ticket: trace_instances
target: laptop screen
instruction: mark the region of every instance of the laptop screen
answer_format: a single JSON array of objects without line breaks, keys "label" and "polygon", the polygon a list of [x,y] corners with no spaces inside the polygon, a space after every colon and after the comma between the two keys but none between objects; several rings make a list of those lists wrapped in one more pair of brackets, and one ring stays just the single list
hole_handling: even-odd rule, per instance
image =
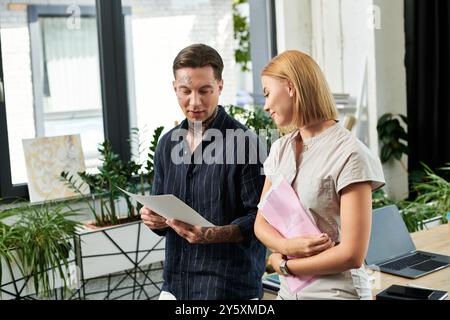
[{"label": "laptop screen", "polygon": [[390,206],[374,210],[372,216],[372,225],[371,234],[368,251],[366,259],[366,264],[371,265],[379,263],[408,253],[417,250],[414,244],[403,220],[396,206]]}]

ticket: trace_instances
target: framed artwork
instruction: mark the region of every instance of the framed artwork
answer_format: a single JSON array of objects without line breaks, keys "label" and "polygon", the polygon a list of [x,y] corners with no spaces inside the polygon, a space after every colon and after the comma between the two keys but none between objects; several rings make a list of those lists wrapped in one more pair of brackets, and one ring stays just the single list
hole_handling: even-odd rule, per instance
[{"label": "framed artwork", "polygon": [[77,172],[83,172],[86,170],[81,143],[81,139],[79,135],[66,135],[68,136],[48,137],[29,139],[24,139],[23,144],[28,180],[28,184],[30,199],[31,203],[74,197],[78,195],[66,185],[61,179],[61,172],[65,171],[73,175],[73,182],[80,187],[81,192],[86,195],[90,194],[89,186],[82,181]]}]

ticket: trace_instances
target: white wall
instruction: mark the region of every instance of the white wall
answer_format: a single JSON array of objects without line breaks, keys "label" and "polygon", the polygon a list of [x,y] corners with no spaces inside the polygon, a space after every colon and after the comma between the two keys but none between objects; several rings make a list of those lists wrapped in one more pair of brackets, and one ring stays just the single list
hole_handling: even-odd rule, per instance
[{"label": "white wall", "polygon": [[278,53],[291,49],[300,50],[311,54],[312,46],[312,31],[311,8],[311,4],[310,0],[277,0],[275,3],[276,18],[277,40]]},{"label": "white wall", "polygon": [[[372,111],[378,118],[387,112],[407,115],[406,80],[406,71],[404,63],[405,52],[404,11],[403,1],[399,0],[373,0],[375,6],[380,9],[380,29],[375,29],[374,37],[375,39],[375,64],[376,68],[375,72],[376,94],[377,99],[376,108]],[[392,161],[383,166],[387,183],[386,188],[389,195],[395,199],[405,199],[408,195],[408,175],[401,165],[398,161]],[[374,137],[376,134],[376,123],[371,121],[370,131]],[[403,157],[402,162],[407,166],[407,157]]]}]

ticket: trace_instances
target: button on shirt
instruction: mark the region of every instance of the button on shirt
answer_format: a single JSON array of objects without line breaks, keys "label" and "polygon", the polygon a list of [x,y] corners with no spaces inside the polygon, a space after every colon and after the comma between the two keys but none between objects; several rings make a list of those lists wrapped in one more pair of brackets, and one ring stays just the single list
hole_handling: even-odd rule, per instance
[{"label": "button on shirt", "polygon": [[[155,232],[166,237],[163,290],[172,293],[178,299],[250,299],[262,297],[262,287],[261,278],[265,268],[265,259],[266,249],[255,237],[253,228],[260,196],[265,178],[262,174],[262,159],[256,158],[253,164],[249,156],[251,150],[255,153],[257,143],[249,143],[247,128],[229,116],[221,105],[209,128],[221,133],[223,138],[215,136],[210,139],[204,139],[192,156],[185,141],[188,127],[187,119],[161,138],[155,154],[155,174],[152,195],[174,194],[216,226],[221,226],[233,224],[239,226],[245,239],[242,243],[191,244],[170,228]],[[237,138],[232,144],[226,137],[227,132],[247,132],[245,157],[244,161],[238,161]],[[193,161],[198,150],[209,151],[211,155],[222,157],[222,163],[201,162]],[[226,157],[233,151],[232,162]],[[181,156],[185,158],[183,163],[178,163]]]}]

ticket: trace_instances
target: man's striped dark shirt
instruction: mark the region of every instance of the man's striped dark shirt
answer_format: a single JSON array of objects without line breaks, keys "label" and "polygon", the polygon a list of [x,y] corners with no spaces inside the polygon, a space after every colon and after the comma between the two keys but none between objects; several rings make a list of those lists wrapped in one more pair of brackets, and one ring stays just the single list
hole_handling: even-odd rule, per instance
[{"label": "man's striped dark shirt", "polygon": [[[239,243],[203,244],[191,244],[169,228],[155,233],[166,236],[166,243],[164,269],[164,282],[162,290],[172,293],[178,299],[192,299],[196,300],[211,299],[250,299],[262,297],[262,286],[261,279],[265,266],[266,249],[255,237],[253,228],[264,180],[261,161],[259,157],[252,164],[249,154],[250,149],[256,145],[248,140],[245,163],[237,161],[238,155],[236,139],[231,145],[225,142],[227,130],[248,130],[247,128],[228,115],[223,107],[219,106],[218,114],[209,127],[220,130],[224,140],[220,143],[214,139],[202,141],[200,150],[217,147],[216,152],[223,153],[225,164],[187,163],[176,164],[172,159],[172,152],[184,139],[173,139],[173,135],[188,130],[187,119],[162,137],[155,152],[155,174],[152,195],[174,194],[216,226],[221,226],[233,224],[239,226],[245,240]],[[225,158],[227,151],[231,152],[230,148],[234,148],[234,160],[231,164]],[[188,151],[187,144],[183,142],[182,154]]]}]

